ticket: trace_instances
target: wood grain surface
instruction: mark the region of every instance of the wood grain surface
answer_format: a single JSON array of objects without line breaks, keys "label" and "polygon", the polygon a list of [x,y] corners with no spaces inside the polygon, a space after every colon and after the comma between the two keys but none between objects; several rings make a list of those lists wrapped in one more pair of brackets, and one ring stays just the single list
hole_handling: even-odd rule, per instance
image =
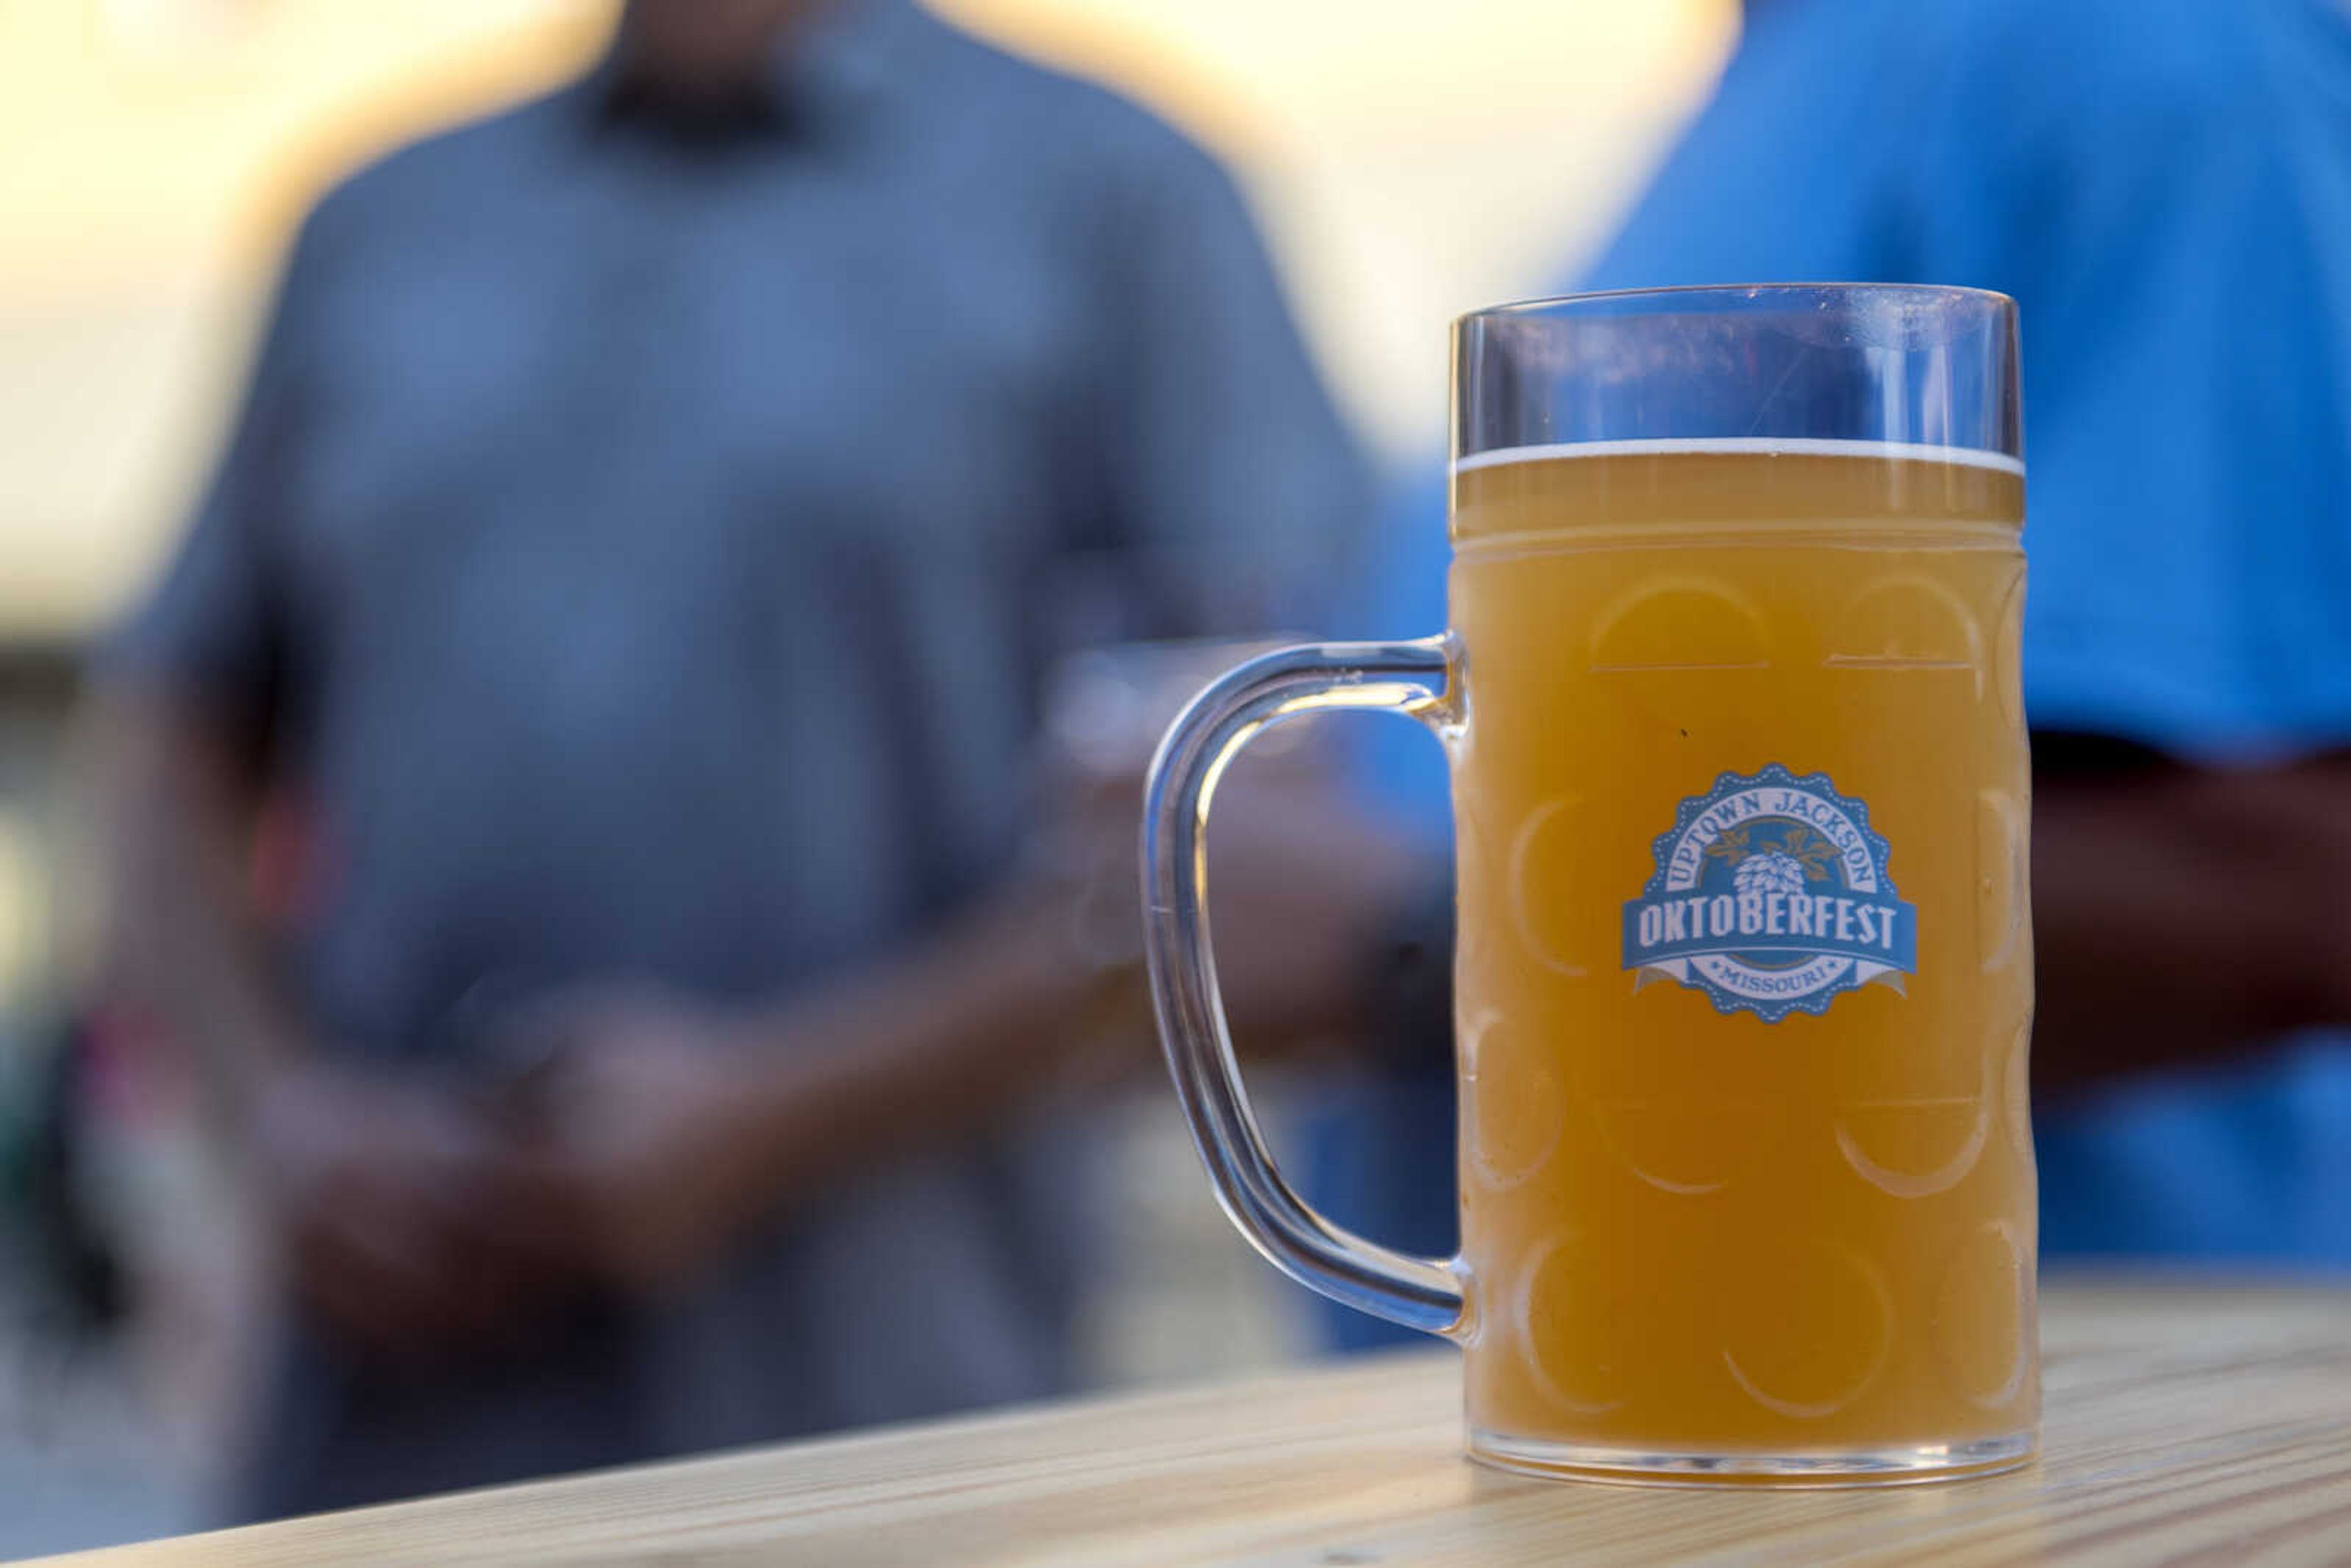
[{"label": "wood grain surface", "polygon": [[2044,1291],[2047,1411],[2043,1458],[2024,1470],[1987,1479],[1870,1490],[1703,1490],[1523,1480],[1473,1467],[1459,1457],[1458,1370],[1451,1352],[1437,1349],[1217,1387],[1037,1409],[409,1503],[56,1560],[113,1568],[193,1568],[199,1564],[582,1564],[720,1568],[756,1564],[1249,1564],[1258,1568],[1583,1563],[2226,1564],[2351,1563],[2351,1291],[2075,1284]]}]

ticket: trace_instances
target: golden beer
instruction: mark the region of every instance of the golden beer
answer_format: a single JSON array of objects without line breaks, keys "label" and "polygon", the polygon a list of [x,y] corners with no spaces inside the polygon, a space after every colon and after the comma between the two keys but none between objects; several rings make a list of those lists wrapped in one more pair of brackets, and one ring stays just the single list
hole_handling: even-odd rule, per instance
[{"label": "golden beer", "polygon": [[1467,674],[1467,720],[1454,733],[1460,931],[1458,977],[1468,1396],[1473,1449],[1567,1469],[1583,1454],[1865,1455],[2028,1435],[2038,1418],[2033,1280],[2035,1200],[2026,1093],[2032,974],[2026,879],[2028,767],[2019,690],[2022,470],[1994,455],[1846,442],[1688,441],[1489,452],[1456,473],[1451,613]]}]

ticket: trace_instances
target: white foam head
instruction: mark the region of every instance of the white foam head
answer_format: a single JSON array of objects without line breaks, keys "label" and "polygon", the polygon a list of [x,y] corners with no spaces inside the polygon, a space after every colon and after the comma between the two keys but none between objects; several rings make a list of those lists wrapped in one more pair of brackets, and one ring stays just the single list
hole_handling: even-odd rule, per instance
[{"label": "white foam head", "polygon": [[1627,440],[1534,444],[1489,450],[1455,460],[1452,470],[1457,474],[1501,465],[1567,458],[1733,454],[1771,455],[1815,455],[1947,463],[1988,468],[2022,476],[2025,469],[2021,459],[1988,450],[1926,444],[1862,440],[1769,437],[1705,438]]}]

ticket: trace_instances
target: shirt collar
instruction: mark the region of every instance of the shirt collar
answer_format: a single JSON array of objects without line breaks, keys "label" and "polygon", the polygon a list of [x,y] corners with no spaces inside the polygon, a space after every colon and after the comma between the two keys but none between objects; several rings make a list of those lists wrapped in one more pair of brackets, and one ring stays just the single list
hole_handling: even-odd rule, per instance
[{"label": "shirt collar", "polygon": [[689,134],[726,136],[767,133],[790,134],[850,120],[878,108],[885,99],[925,16],[914,0],[831,0],[776,44],[753,91],[736,102],[706,108],[661,102],[621,75],[617,40],[579,83],[578,102],[599,125],[654,125]]},{"label": "shirt collar", "polygon": [[907,57],[925,17],[912,0],[835,0],[806,24],[803,33],[778,47],[768,73],[774,90],[787,98],[806,97],[826,111],[855,112],[881,103],[909,62]]}]

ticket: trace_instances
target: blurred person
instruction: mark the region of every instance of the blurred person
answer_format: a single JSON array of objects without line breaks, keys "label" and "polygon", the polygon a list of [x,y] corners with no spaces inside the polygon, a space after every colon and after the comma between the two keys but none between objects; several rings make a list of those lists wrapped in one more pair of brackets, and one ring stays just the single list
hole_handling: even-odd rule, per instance
[{"label": "blurred person", "polygon": [[[1301,609],[1360,504],[1357,460],[1310,366],[1244,208],[1222,171],[1170,130],[1111,95],[1003,57],[904,0],[632,0],[607,59],[566,90],[397,152],[327,196],[302,228],[226,455],[177,558],[105,653],[101,718],[117,872],[114,978],[203,1062],[222,1119],[248,1152],[287,1277],[289,1309],[231,1512],[258,1518],[1054,1393],[1068,1385],[1079,1170],[1008,1127],[1131,996],[1132,936],[1105,947],[1077,924],[1093,867],[1133,877],[1133,781],[1083,792],[1054,831],[1038,744],[1040,672],[1069,641],[1219,631],[1207,605],[1257,622]],[[1274,1036],[1343,1023],[1361,941],[1328,894],[1384,874],[1343,830],[1274,814],[1232,897],[1242,1022]],[[277,862],[279,898],[252,896],[255,846]]]},{"label": "blurred person", "polygon": [[[1762,0],[1718,89],[1609,247],[1573,287],[1600,289],[1753,281],[1838,279],[1977,285],[2016,297],[2023,323],[2030,565],[2022,669],[2034,750],[2033,881],[2038,1008],[2032,1053],[2044,1253],[2351,1268],[2351,13],[2331,0]],[[1413,629],[1442,622],[1442,489],[1426,484],[1384,546]],[[1343,1172],[1369,1147],[1424,1146],[1448,1113],[1431,1071],[1332,1138]],[[1393,1179],[1357,1189],[1365,1226],[1434,1226],[1452,1197],[1435,1182],[1397,1193]]]},{"label": "blurred person", "polygon": [[1759,7],[1719,93],[1588,280],[1595,287],[1813,275],[1975,284],[2015,296],[2024,322],[2030,566],[2023,667],[2035,754],[2034,908],[2039,1002],[2033,1048],[2045,1250],[2351,1264],[2351,1046],[2329,1030],[2351,1023],[2351,932],[2342,894],[2351,876],[2351,15],[2331,0],[1967,0],[1960,4],[1774,0]]}]

